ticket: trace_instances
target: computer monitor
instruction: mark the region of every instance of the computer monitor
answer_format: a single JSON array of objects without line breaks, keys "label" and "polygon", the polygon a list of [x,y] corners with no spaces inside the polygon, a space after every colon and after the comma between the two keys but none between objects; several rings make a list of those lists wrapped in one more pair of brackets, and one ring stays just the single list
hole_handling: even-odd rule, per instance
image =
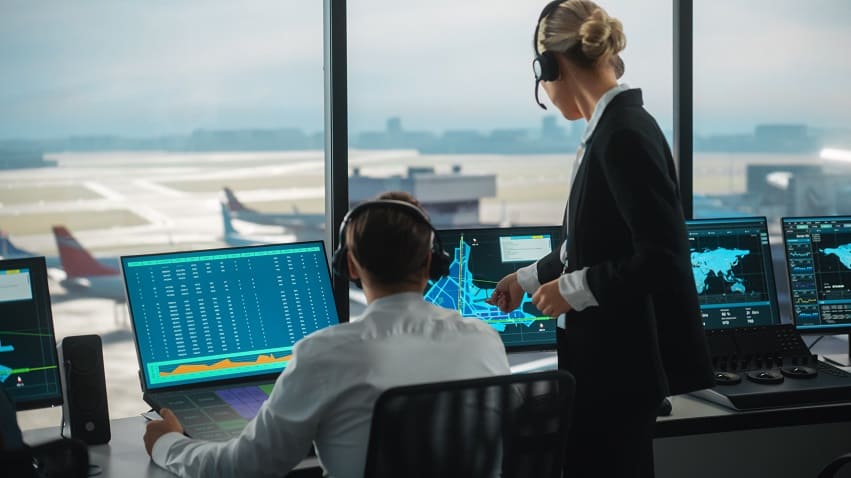
[{"label": "computer monitor", "polygon": [[709,330],[716,329],[762,326],[781,324],[766,221],[765,217],[742,218],[703,219],[687,221],[692,269],[697,290],[704,328]]},{"label": "computer monitor", "polygon": [[296,342],[314,331],[339,323],[332,291],[323,241],[128,256],[122,256],[121,262],[145,391],[151,390],[277,374],[286,367]]},{"label": "computer monitor", "polygon": [[45,260],[42,256],[20,259],[0,260],[0,382],[14,404],[16,410],[25,410],[62,404],[62,395]]},{"label": "computer monitor", "polygon": [[530,295],[524,294],[520,308],[506,314],[484,301],[491,296],[496,284],[502,277],[532,263],[562,245],[562,229],[558,226],[538,226],[534,227],[524,227],[438,230],[438,235],[444,247],[453,257],[448,276],[429,283],[424,296],[427,301],[443,307],[458,310],[462,316],[481,319],[494,328],[500,335],[507,349],[511,350],[555,348],[556,319],[544,316],[532,303]]},{"label": "computer monitor", "polygon": [[[787,263],[787,267],[794,323],[799,331],[805,333],[828,334],[851,333],[851,215],[830,217],[789,217],[781,219]],[[839,358],[831,356],[832,360],[847,364],[850,357]]]}]

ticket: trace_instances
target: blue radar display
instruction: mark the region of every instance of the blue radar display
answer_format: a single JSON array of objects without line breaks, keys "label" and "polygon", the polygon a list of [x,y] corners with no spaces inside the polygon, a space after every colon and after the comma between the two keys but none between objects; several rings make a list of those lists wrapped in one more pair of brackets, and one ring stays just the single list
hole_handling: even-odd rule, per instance
[{"label": "blue radar display", "polygon": [[507,313],[486,303],[499,280],[506,275],[532,263],[550,252],[559,248],[562,242],[560,228],[555,226],[513,228],[454,230],[440,230],[438,234],[446,250],[453,256],[448,275],[436,281],[431,281],[425,292],[425,300],[440,306],[456,310],[464,317],[477,318],[486,322],[498,332],[507,348],[548,348],[555,344],[555,319],[544,316],[533,304],[529,295],[525,294],[519,307]]}]

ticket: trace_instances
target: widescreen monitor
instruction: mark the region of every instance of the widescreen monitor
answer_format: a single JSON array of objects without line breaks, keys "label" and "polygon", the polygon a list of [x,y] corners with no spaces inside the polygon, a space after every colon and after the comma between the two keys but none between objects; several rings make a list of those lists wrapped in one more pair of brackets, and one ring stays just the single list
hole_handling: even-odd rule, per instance
[{"label": "widescreen monitor", "polygon": [[46,264],[43,256],[19,259],[0,260],[0,382],[12,401],[17,411],[63,404],[50,299],[47,280]]},{"label": "widescreen monitor", "polygon": [[312,332],[339,323],[332,291],[323,241],[129,256],[122,257],[121,261],[145,391],[244,379],[277,374],[287,366],[295,343]]},{"label": "widescreen monitor", "polygon": [[425,300],[440,306],[457,310],[464,317],[471,317],[485,321],[499,333],[507,349],[514,350],[555,348],[555,318],[544,316],[533,304],[529,295],[525,293],[519,309],[506,313],[485,302],[491,295],[498,281],[506,275],[532,263],[554,250],[558,250],[563,242],[561,226],[538,226],[531,227],[451,229],[439,230],[438,235],[445,249],[453,258],[448,275],[437,281],[430,281],[425,292]]},{"label": "widescreen monitor", "polygon": [[842,333],[851,331],[851,216],[830,217],[790,217],[782,219],[782,226],[794,323],[799,331],[819,334],[832,333]]},{"label": "widescreen monitor", "polygon": [[781,324],[766,221],[764,217],[749,218],[703,219],[687,221],[688,235],[692,269],[697,290],[704,328],[709,330],[716,329],[774,325]]}]

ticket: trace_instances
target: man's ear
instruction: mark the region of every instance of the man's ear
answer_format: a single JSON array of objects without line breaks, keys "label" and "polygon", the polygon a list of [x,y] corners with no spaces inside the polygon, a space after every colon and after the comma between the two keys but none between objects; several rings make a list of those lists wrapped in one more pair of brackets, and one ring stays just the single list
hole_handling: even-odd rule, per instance
[{"label": "man's ear", "polygon": [[347,262],[349,279],[354,280],[361,279],[361,268],[350,249],[346,250],[346,258]]}]

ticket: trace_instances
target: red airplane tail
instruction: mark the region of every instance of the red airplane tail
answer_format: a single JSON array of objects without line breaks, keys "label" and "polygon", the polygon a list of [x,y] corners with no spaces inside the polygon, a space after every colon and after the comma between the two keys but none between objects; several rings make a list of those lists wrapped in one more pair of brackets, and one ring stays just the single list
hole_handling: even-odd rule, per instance
[{"label": "red airplane tail", "polygon": [[69,278],[75,278],[117,275],[119,271],[111,267],[106,266],[95,259],[87,250],[83,248],[67,229],[63,226],[54,226],[53,231],[59,253],[62,266]]},{"label": "red airplane tail", "polygon": [[224,192],[226,197],[228,210],[232,212],[243,211],[250,211],[250,209],[240,202],[232,190],[228,187],[224,187]]}]

